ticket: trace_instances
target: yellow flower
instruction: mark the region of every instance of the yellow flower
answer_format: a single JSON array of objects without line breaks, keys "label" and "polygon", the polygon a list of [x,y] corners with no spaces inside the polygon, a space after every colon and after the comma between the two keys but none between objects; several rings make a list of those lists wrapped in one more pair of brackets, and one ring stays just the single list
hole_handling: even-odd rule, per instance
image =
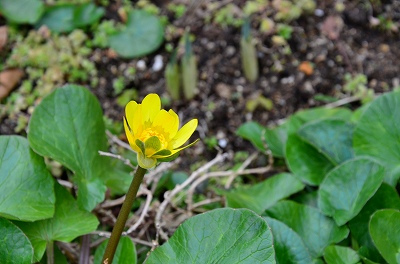
[{"label": "yellow flower", "polygon": [[154,167],[158,161],[167,161],[173,159],[182,150],[193,145],[196,141],[186,146],[182,146],[191,136],[197,127],[198,123],[198,119],[193,119],[186,123],[182,128],[178,130],[179,126],[179,116],[172,110],[167,111],[161,108],[161,102],[158,94],[149,94],[143,100],[141,104],[131,101],[127,104],[125,109],[124,126],[129,143],[132,149],[137,153],[138,163],[140,167],[147,169]]}]

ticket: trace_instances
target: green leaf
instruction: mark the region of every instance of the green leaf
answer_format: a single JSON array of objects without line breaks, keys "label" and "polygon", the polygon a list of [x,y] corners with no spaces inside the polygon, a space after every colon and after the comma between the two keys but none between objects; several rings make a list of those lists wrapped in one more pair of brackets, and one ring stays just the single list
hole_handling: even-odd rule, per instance
[{"label": "green leaf", "polygon": [[100,7],[98,7],[93,3],[90,3],[92,2],[80,5],[76,5],[73,16],[74,16],[73,22],[75,28],[81,28],[96,23],[103,16],[105,12],[104,8]]},{"label": "green leaf", "polygon": [[400,211],[393,209],[385,209],[375,212],[371,217],[369,228],[371,237],[377,248],[386,261],[390,264],[398,264],[400,260],[400,230],[399,226],[400,220]]},{"label": "green leaf", "polygon": [[226,192],[227,206],[234,208],[248,208],[259,214],[263,213],[268,208],[280,200],[289,196],[303,189],[304,185],[292,175],[287,173],[280,173],[260,183],[254,185],[248,188],[240,188],[230,192]]},{"label": "green leaf", "polygon": [[105,12],[103,8],[99,7],[92,3],[86,3],[81,5],[71,4],[66,4],[58,5],[47,7],[45,12],[42,18],[36,23],[36,27],[38,28],[43,25],[46,25],[51,31],[59,33],[72,31],[77,28],[81,28],[92,24],[96,22],[103,16]]},{"label": "green leaf", "polygon": [[0,0],[0,13],[11,22],[14,23],[21,24],[26,23],[33,24],[40,18],[43,13],[44,9],[44,5],[43,1],[39,0]]},{"label": "green leaf", "polygon": [[265,146],[266,144],[265,139],[263,135],[266,128],[265,128],[258,123],[253,121],[251,121],[241,125],[236,132],[239,136],[250,141],[257,149],[263,152],[266,150]]},{"label": "green leaf", "polygon": [[307,264],[312,263],[311,257],[304,243],[298,234],[286,225],[279,221],[269,217],[264,218],[271,228],[272,234],[273,234],[275,254],[276,256],[276,262],[284,264],[286,263],[301,264]]},{"label": "green leaf", "polygon": [[26,221],[33,221],[52,217],[54,213],[55,196],[54,195],[53,179],[46,167],[43,158],[38,155],[30,149],[27,139],[17,136],[0,136],[0,216],[11,219]]},{"label": "green leaf", "polygon": [[42,220],[30,223],[15,221],[15,222],[24,232],[30,240],[34,248],[35,254],[35,261],[39,261],[42,257],[45,251],[47,242],[55,241],[70,242],[77,237],[93,231],[97,228],[99,222],[95,216],[88,212],[81,210],[72,196],[68,191],[57,183],[55,185],[56,201],[56,205],[54,217],[50,219]]},{"label": "green leaf", "polygon": [[239,263],[243,264],[250,263],[275,263],[275,255],[272,240],[272,234],[265,220],[248,209],[235,209],[226,208],[222,209],[218,209],[201,214],[188,219],[177,229],[172,237],[163,245],[151,252],[146,264],[161,263],[165,264],[170,263],[197,263],[201,264],[206,263]]},{"label": "green leaf", "polygon": [[381,96],[371,103],[369,107],[364,112],[359,120],[354,132],[353,145],[356,155],[365,155],[373,157],[384,165],[389,171],[385,177],[385,181],[394,187],[400,176],[400,150],[399,146],[400,130],[399,122],[400,118],[400,92],[392,92]]},{"label": "green leaf", "polygon": [[342,120],[338,119],[325,119],[307,123],[298,130],[298,135],[304,140],[310,144],[323,154],[334,164],[339,164],[354,157],[352,146],[352,141],[353,125]]},{"label": "green leaf", "polygon": [[74,18],[75,4],[62,4],[64,5],[59,5],[47,7],[44,14],[41,18],[36,24],[36,28],[39,28],[44,25],[48,27],[51,31],[59,33],[64,32],[69,32],[75,29],[73,20]]},{"label": "green leaf", "polygon": [[5,219],[0,217],[0,246],[0,257],[1,263],[17,264],[24,263],[32,263],[33,255],[33,249],[31,244],[29,240],[25,234],[15,225],[11,222]]},{"label": "green leaf", "polygon": [[274,157],[285,157],[285,151],[286,143],[288,135],[287,129],[287,125],[286,123],[271,129],[266,129],[265,132],[265,141],[267,142],[268,146],[272,153]]},{"label": "green leaf", "polygon": [[304,182],[311,185],[318,185],[322,182],[326,175],[334,166],[329,160],[316,149],[311,145],[304,141],[298,136],[294,134],[290,134],[288,138],[286,145],[286,158],[287,164],[291,171]]},{"label": "green leaf", "polygon": [[325,247],[331,244],[339,242],[348,236],[349,231],[346,226],[338,227],[332,219],[327,217],[320,213],[318,209],[308,206],[296,203],[292,201],[281,201],[267,210],[267,215],[276,219],[284,223],[291,228],[302,238],[312,257],[314,258],[322,256]]},{"label": "green leaf", "polygon": [[328,216],[332,216],[338,225],[340,226],[346,223],[353,218],[360,212],[362,208],[378,189],[384,179],[385,169],[381,165],[368,158],[357,158],[348,161],[340,165],[328,173],[325,179],[320,186],[318,204],[321,212]]},{"label": "green leaf", "polygon": [[141,56],[146,55],[154,51],[162,44],[164,36],[164,28],[159,18],[144,11],[140,10],[134,10],[128,14],[128,19],[126,27],[121,31],[108,36],[109,38],[109,46],[116,51],[121,57],[128,58],[140,57]]},{"label": "green leaf", "polygon": [[357,253],[352,249],[348,247],[337,246],[331,245],[326,248],[324,252],[324,258],[327,264],[354,264],[359,263],[360,259],[360,258]]},{"label": "green leaf", "polygon": [[[131,239],[128,237],[125,236],[121,237],[116,250],[112,264],[123,264],[127,263],[132,264],[136,264],[137,262],[137,255],[135,246]],[[106,248],[106,247],[109,240],[108,238],[107,240],[103,241],[96,250],[94,257],[94,263],[96,264],[100,264]]]},{"label": "green leaf", "polygon": [[81,208],[91,211],[99,202],[103,201],[106,189],[103,178],[107,172],[105,168],[109,161],[108,159],[99,155],[98,150],[107,150],[107,143],[102,115],[102,111],[99,103],[96,97],[83,87],[72,85],[68,85],[58,89],[42,100],[33,113],[30,122],[28,137],[31,147],[38,153],[43,156],[48,156],[64,165],[75,173],[74,179],[78,187],[78,202]]},{"label": "green leaf", "polygon": [[323,107],[318,107],[316,108],[308,109],[299,111],[290,117],[287,123],[289,134],[296,133],[299,128],[303,125],[309,122],[319,120],[330,118],[341,119],[339,120],[349,121],[352,114],[350,110],[346,108],[331,108],[331,109]]},{"label": "green leaf", "polygon": [[380,263],[384,262],[378,251],[373,243],[368,230],[369,222],[371,215],[376,211],[380,209],[391,208],[400,210],[400,199],[399,195],[395,189],[386,183],[383,183],[371,199],[367,203],[362,209],[360,213],[354,218],[349,222],[349,227],[351,231],[352,236],[357,242],[360,248],[359,252],[362,256],[367,258],[375,262]]}]

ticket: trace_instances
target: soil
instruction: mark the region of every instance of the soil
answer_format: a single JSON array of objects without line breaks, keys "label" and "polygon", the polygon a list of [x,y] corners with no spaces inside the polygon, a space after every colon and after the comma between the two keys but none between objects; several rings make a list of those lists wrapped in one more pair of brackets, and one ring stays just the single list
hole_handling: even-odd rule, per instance
[{"label": "soil", "polygon": [[[227,151],[254,150],[247,141],[241,139],[234,134],[238,127],[245,122],[251,120],[270,126],[300,109],[326,104],[314,98],[318,93],[339,98],[343,95],[344,74],[348,73],[355,74],[365,74],[368,79],[368,87],[374,89],[376,93],[388,91],[399,85],[400,59],[400,41],[398,29],[384,29],[380,26],[372,26],[371,21],[381,15],[398,24],[400,20],[400,1],[372,1],[369,7],[362,1],[344,1],[344,11],[340,13],[335,9],[336,1],[317,1],[317,8],[314,13],[290,22],[294,32],[288,42],[291,52],[287,53],[282,45],[277,45],[272,39],[272,34],[263,34],[258,31],[260,18],[273,14],[272,9],[252,15],[252,34],[257,43],[259,67],[259,79],[254,83],[249,83],[242,74],[239,46],[240,38],[240,29],[231,26],[223,27],[211,22],[204,22],[209,1],[204,1],[187,15],[179,19],[173,19],[173,14],[166,9],[166,4],[162,1],[155,1],[161,8],[163,15],[167,15],[172,23],[183,31],[187,27],[194,36],[193,49],[197,57],[199,74],[198,93],[193,100],[173,101],[169,107],[177,111],[184,121],[196,117],[200,121],[197,136],[203,139],[203,143],[198,143],[196,147],[189,150],[190,163],[201,158],[208,160],[214,156],[216,151],[207,149],[204,138],[214,136],[223,143],[221,147]],[[119,76],[128,65],[135,65],[139,60],[127,60],[116,57],[108,50],[95,50],[93,56],[101,79],[99,87],[90,89],[99,98],[106,116],[116,120],[122,120],[123,110],[116,102],[112,86],[113,79]],[[126,87],[136,87],[140,100],[148,93],[153,92],[168,97],[162,70],[156,72],[151,69],[156,55],[162,55],[164,67],[170,56],[163,45],[159,50],[141,59],[148,65],[146,69],[138,70],[136,76]],[[272,100],[274,109],[268,111],[260,107],[250,113],[246,108],[246,101],[261,95]],[[119,1],[113,1],[107,10],[105,19],[118,19],[117,13]],[[0,134],[12,134],[15,124],[5,119],[0,126]],[[313,66],[312,74],[307,74],[300,70],[299,66],[303,61]],[[239,7],[244,7],[245,0],[222,1],[235,4]],[[173,36],[171,42],[176,46],[180,36]],[[358,105],[357,101],[353,107]]]}]

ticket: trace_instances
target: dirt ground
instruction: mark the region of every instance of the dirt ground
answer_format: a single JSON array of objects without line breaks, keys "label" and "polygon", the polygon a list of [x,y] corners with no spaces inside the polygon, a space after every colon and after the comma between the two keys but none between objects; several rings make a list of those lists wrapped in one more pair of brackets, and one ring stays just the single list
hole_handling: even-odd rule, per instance
[{"label": "dirt ground", "polygon": [[[242,74],[239,48],[240,36],[240,28],[229,26],[224,27],[211,22],[205,23],[209,1],[204,1],[198,6],[179,19],[173,19],[172,12],[167,10],[165,1],[155,1],[161,8],[161,14],[168,16],[173,24],[183,31],[187,27],[194,36],[193,49],[197,57],[199,74],[198,93],[194,99],[189,101],[175,101],[169,106],[177,111],[185,121],[195,117],[199,119],[198,136],[203,140],[207,137],[216,137],[224,149],[237,151],[250,149],[250,144],[234,135],[237,128],[246,121],[254,120],[264,125],[274,125],[277,121],[301,109],[322,105],[326,103],[315,99],[316,95],[321,94],[341,98],[345,96],[343,90],[345,73],[367,75],[368,87],[374,89],[377,93],[387,91],[399,85],[400,59],[400,45],[399,30],[395,28],[387,29],[373,25],[378,16],[382,16],[396,23],[400,22],[400,1],[343,1],[344,9],[341,13],[337,11],[337,1],[317,1],[316,11],[312,14],[305,15],[289,23],[294,29],[286,47],[273,42],[272,34],[261,33],[258,29],[260,19],[272,15],[274,11],[268,8],[252,15],[252,34],[257,42],[258,60],[260,68],[258,80],[254,83],[249,83]],[[99,87],[90,89],[100,99],[105,115],[116,120],[122,120],[123,110],[116,102],[112,86],[113,79],[121,74],[128,65],[136,65],[139,60],[128,60],[108,55],[111,51],[97,49],[92,56],[98,70],[100,78]],[[167,96],[163,71],[153,71],[151,67],[157,55],[162,55],[164,67],[170,56],[163,45],[151,55],[140,59],[146,63],[146,69],[138,69],[135,78],[126,86],[137,88],[140,99],[151,92]],[[247,108],[245,103],[261,95],[272,100],[274,109],[269,110],[259,107],[251,113]],[[200,143],[192,150],[192,155],[202,155],[206,160],[215,155],[215,150],[207,151],[205,143]],[[119,19],[116,11],[119,7],[119,1],[111,1],[112,3],[107,9],[105,19]],[[0,134],[13,134],[14,123],[5,118],[0,125]],[[299,66],[303,61],[312,66],[312,73],[306,74]],[[221,1],[222,5],[233,3],[239,8],[243,7],[246,1],[235,0],[233,1]],[[171,43],[177,44],[181,36],[173,36]],[[356,101],[352,107],[360,104]],[[289,46],[291,52],[286,52]]]}]

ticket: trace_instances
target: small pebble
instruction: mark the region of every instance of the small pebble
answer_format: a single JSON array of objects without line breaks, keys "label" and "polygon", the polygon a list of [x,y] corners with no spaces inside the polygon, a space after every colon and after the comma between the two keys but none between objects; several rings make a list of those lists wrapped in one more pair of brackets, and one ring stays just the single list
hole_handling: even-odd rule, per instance
[{"label": "small pebble", "polygon": [[218,144],[221,148],[225,148],[227,146],[228,142],[226,139],[220,139],[219,141],[218,139]]},{"label": "small pebble", "polygon": [[152,69],[155,73],[156,72],[160,71],[163,67],[163,59],[161,55],[156,55],[154,59],[154,64],[152,65]]},{"label": "small pebble", "polygon": [[137,69],[140,70],[145,70],[146,68],[146,64],[144,60],[139,60],[136,65]]},{"label": "small pebble", "polygon": [[324,16],[324,11],[321,9],[315,9],[314,14],[315,16],[320,17]]}]

